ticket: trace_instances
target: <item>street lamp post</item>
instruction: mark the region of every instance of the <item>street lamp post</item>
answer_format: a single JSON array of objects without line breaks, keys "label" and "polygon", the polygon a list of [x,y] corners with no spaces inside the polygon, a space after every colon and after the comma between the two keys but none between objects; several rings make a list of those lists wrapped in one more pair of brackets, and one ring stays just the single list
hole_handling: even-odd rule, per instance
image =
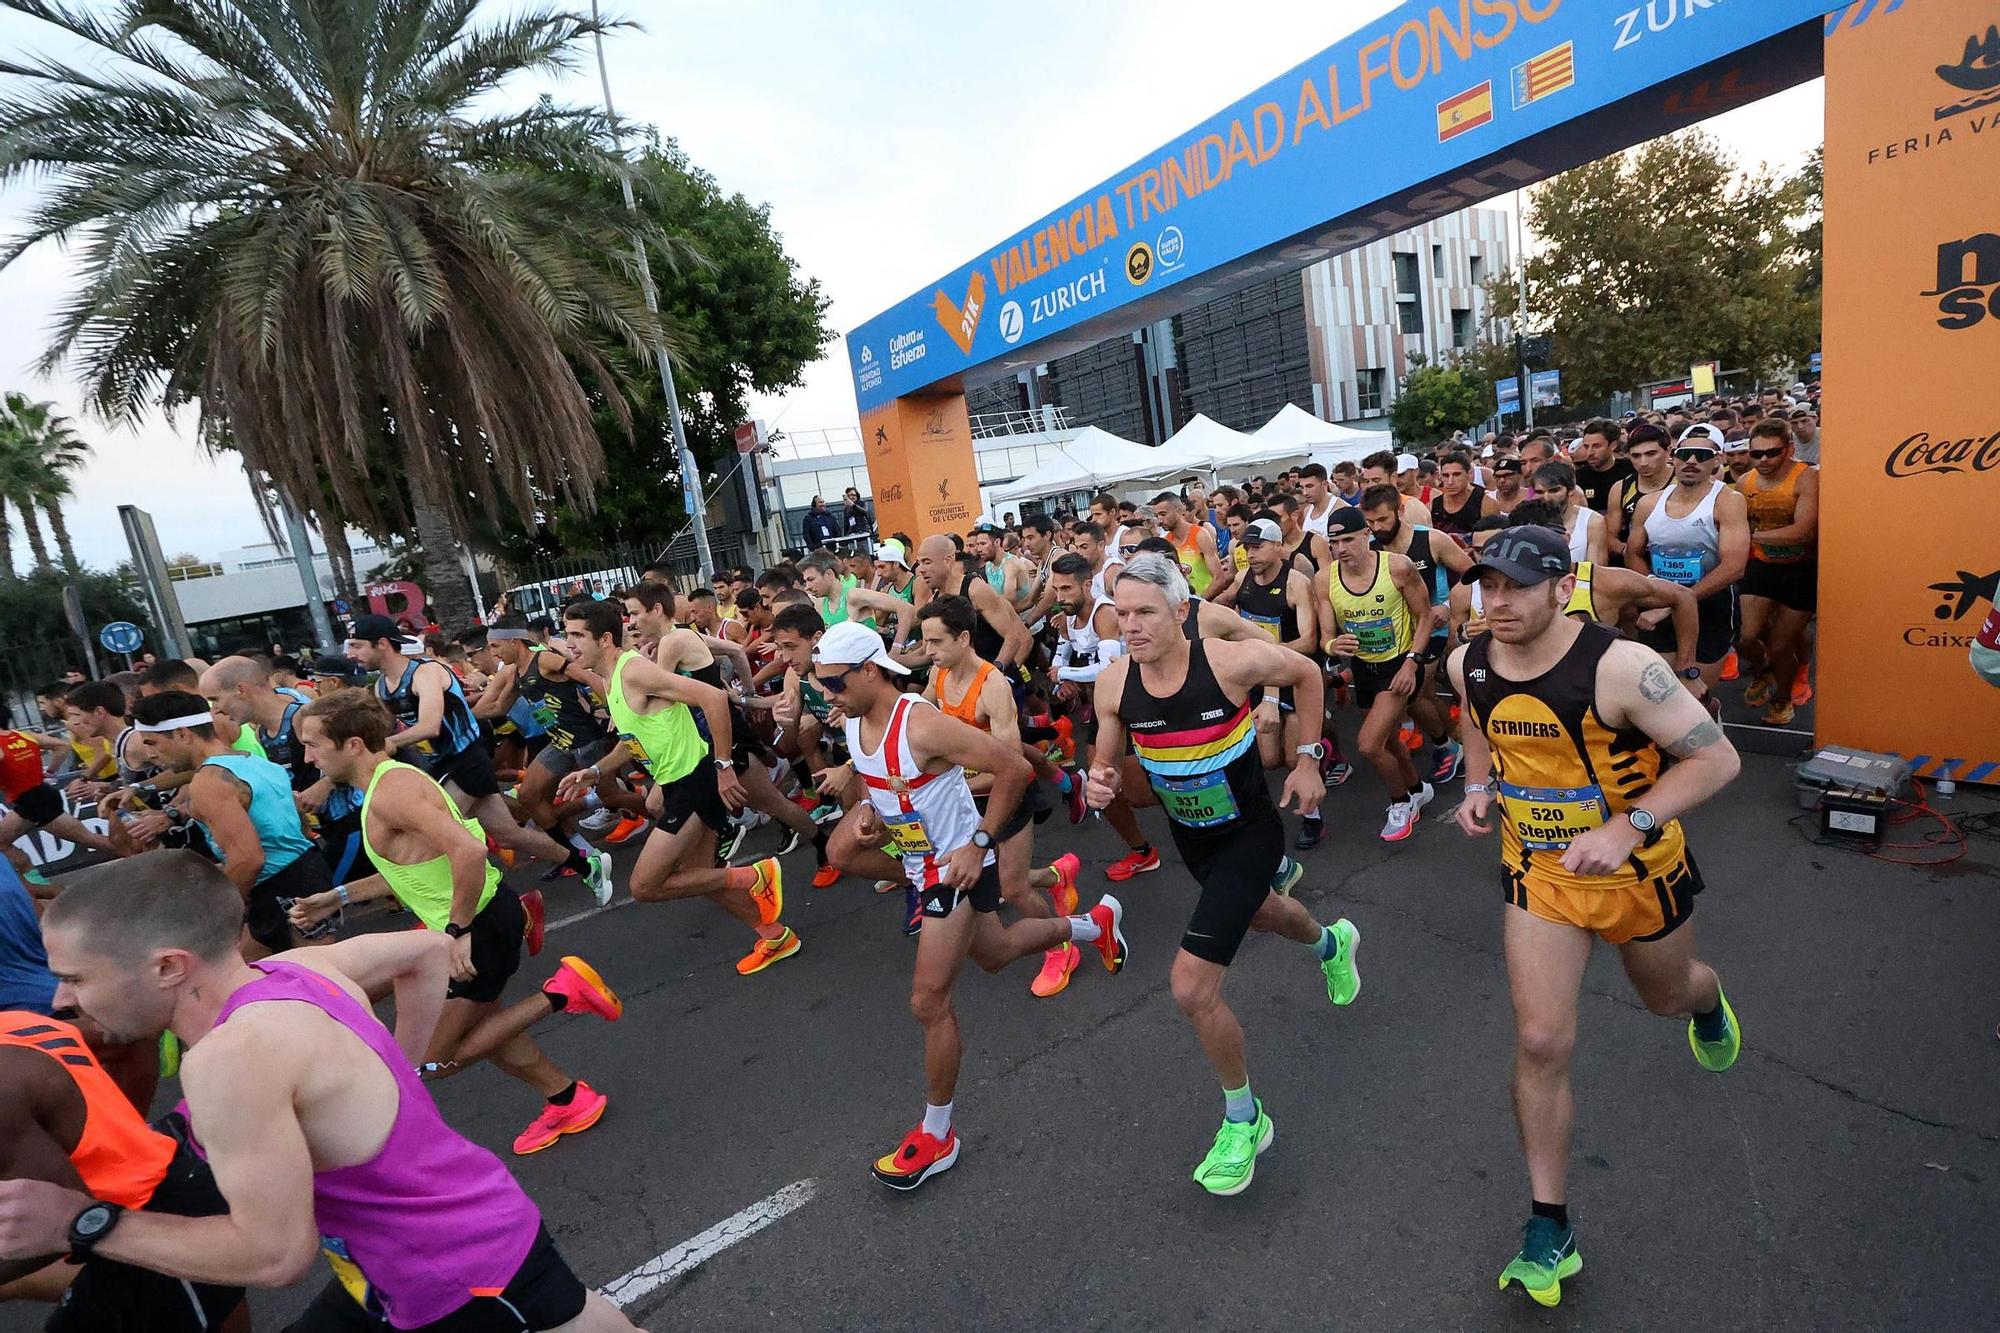
[{"label": "street lamp post", "polygon": [[[697,465],[688,447],[669,354],[662,338],[656,334],[653,351],[668,410],[671,428],[681,471],[685,505],[690,518],[703,583],[714,584],[714,564],[706,528],[706,503]],[[593,34],[607,116],[610,120],[614,147],[622,154],[622,140],[613,103],[601,32]],[[645,301],[649,310],[658,318],[659,303],[643,238],[636,238],[635,245]],[[620,177],[623,197],[628,210],[637,215],[636,199],[629,177]],[[599,21],[599,0],[591,0],[593,22]]]}]

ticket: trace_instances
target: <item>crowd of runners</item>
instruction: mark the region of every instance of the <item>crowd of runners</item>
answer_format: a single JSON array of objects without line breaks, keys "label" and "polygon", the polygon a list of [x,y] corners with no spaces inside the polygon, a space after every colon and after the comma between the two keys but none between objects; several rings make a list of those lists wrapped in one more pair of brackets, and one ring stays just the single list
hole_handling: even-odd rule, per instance
[{"label": "crowd of runners", "polygon": [[[515,1153],[540,1152],[598,1123],[610,1099],[542,1051],[531,1029],[553,1011],[620,1019],[614,986],[584,959],[566,956],[539,990],[508,1003],[508,981],[543,945],[548,906],[707,899],[741,925],[739,974],[812,964],[786,910],[810,848],[814,888],[900,895],[923,1068],[921,1116],[870,1163],[884,1186],[914,1191],[960,1160],[954,1098],[964,1052],[952,996],[966,958],[990,973],[1027,959],[1025,1004],[1054,1000],[1090,957],[1115,976],[1128,967],[1125,914],[1168,911],[1127,886],[1173,859],[1200,889],[1167,972],[1223,1098],[1221,1126],[1191,1174],[1211,1194],[1244,1192],[1275,1135],[1224,981],[1250,931],[1288,938],[1333,1007],[1360,997],[1359,930],[1306,906],[1329,799],[1382,804],[1384,842],[1439,836],[1420,816],[1445,796],[1464,835],[1495,832],[1517,1035],[1513,1094],[1532,1191],[1522,1244],[1499,1278],[1551,1306],[1582,1262],[1565,1207],[1579,985],[1595,939],[1614,945],[1645,1007],[1683,1022],[1694,1060],[1719,1073],[1736,1061],[1742,1032],[1689,924],[1702,879],[1680,820],[1736,774],[1713,691],[1734,673],[1772,726],[1809,697],[1817,480],[1811,406],[1773,394],[1755,402],[1438,446],[1205,489],[1197,478],[1153,496],[1097,495],[1082,512],[807,552],[695,588],[666,568],[540,622],[501,613],[466,633],[417,639],[379,615],[354,620],[342,651],[307,663],[247,654],[48,688],[43,704],[67,733],[0,732],[0,846],[21,876],[0,875],[0,1294],[57,1301],[51,1329],[194,1329],[242,1322],[241,1288],[298,1282],[323,1252],[334,1273],[297,1330],[628,1328],[572,1274],[506,1168],[445,1126],[423,1085],[488,1059],[533,1091]],[[47,880],[12,843],[34,827],[119,859]],[[1091,871],[1050,830],[1099,817],[1123,843],[1123,856]],[[149,1125],[157,1081],[177,1075],[185,1103]],[[637,851],[621,885],[603,846]],[[100,837],[72,813],[85,800],[106,820]],[[47,773],[75,767],[66,802]]]}]

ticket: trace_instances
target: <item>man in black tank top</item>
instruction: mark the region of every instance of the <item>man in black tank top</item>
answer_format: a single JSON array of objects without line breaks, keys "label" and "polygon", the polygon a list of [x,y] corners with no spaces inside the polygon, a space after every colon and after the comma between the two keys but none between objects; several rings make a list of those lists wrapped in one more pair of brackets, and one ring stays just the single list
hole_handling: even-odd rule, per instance
[{"label": "man in black tank top", "polygon": [[[1095,685],[1100,737],[1085,796],[1099,810],[1121,794],[1135,804],[1160,804],[1168,815],[1174,844],[1202,891],[1172,968],[1173,995],[1193,1025],[1225,1092],[1225,1121],[1194,1179],[1213,1194],[1237,1194],[1251,1184],[1256,1156],[1273,1138],[1272,1122],[1250,1091],[1241,1028],[1220,994],[1228,966],[1249,929],[1275,932],[1312,948],[1334,1003],[1349,1004],[1360,988],[1353,961],[1359,933],[1345,920],[1323,928],[1297,900],[1274,891],[1270,884],[1284,854],[1278,809],[1287,802],[1314,813],[1325,792],[1317,771],[1318,746],[1301,747],[1275,806],[1257,752],[1251,717],[1253,698],[1266,688],[1292,687],[1301,712],[1316,717],[1324,704],[1320,673],[1309,659],[1271,643],[1217,641],[1186,633],[1189,592],[1174,560],[1149,552],[1135,555],[1123,568],[1113,588],[1128,655],[1108,664]],[[1128,737],[1135,752],[1122,760]]]},{"label": "man in black tank top", "polygon": [[1644,497],[1671,487],[1675,479],[1666,432],[1650,423],[1639,423],[1628,432],[1629,447],[1628,459],[1634,470],[1634,476],[1622,478],[1614,484],[1610,505],[1606,511],[1610,555],[1615,559],[1622,559],[1638,505]]},{"label": "man in black tank top", "polygon": [[1450,534],[1468,535],[1477,521],[1483,514],[1486,493],[1483,487],[1471,484],[1472,457],[1463,450],[1448,450],[1439,460],[1440,495],[1433,506],[1433,525],[1437,530]]},{"label": "man in black tank top", "polygon": [[1582,978],[1596,938],[1614,944],[1641,1000],[1656,1015],[1690,1018],[1687,1038],[1699,1065],[1715,1073],[1729,1069],[1740,1051],[1740,1030],[1713,970],[1696,959],[1690,915],[1701,884],[1679,818],[1727,786],[1740,764],[1721,730],[1656,653],[1604,626],[1564,613],[1576,586],[1566,539],[1551,529],[1521,525],[1493,535],[1467,577],[1477,579],[1489,631],[1449,657],[1448,675],[1465,702],[1467,780],[1456,822],[1470,836],[1489,833],[1489,814],[1500,816],[1505,953],[1516,1024],[1513,1098],[1533,1194],[1521,1249],[1500,1275],[1501,1288],[1518,1281],[1540,1306],[1557,1305],[1563,1280],[1583,1267],[1566,1209],[1566,1169],[1574,1113],[1568,1078]]}]

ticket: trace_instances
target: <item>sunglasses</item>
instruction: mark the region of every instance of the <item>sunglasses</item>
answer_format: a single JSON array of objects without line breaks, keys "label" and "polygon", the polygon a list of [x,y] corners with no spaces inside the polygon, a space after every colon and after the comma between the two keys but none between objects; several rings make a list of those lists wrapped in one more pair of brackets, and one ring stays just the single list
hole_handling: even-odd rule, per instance
[{"label": "sunglasses", "polygon": [[1680,447],[1673,450],[1673,457],[1678,460],[1687,461],[1709,461],[1716,457],[1718,451],[1711,448],[1701,447]]},{"label": "sunglasses", "polygon": [[1747,451],[1749,457],[1754,460],[1769,459],[1781,457],[1785,451],[1782,447],[1774,449],[1752,450]]},{"label": "sunglasses", "polygon": [[862,664],[856,664],[832,677],[816,676],[817,683],[823,690],[835,694],[844,693],[848,678],[862,669]]}]

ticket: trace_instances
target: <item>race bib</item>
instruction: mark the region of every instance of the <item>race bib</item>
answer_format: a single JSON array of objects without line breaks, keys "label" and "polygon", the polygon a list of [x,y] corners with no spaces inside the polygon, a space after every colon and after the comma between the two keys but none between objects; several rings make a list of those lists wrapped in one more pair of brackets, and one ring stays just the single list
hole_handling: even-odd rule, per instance
[{"label": "race bib", "polygon": [[1707,552],[1701,548],[1663,547],[1651,551],[1651,563],[1654,576],[1684,587],[1691,587],[1699,583],[1707,571]]},{"label": "race bib", "polygon": [[882,814],[882,819],[901,854],[908,856],[935,856],[936,849],[930,838],[919,813],[915,811]]},{"label": "race bib", "polygon": [[321,1235],[320,1240],[321,1248],[335,1277],[351,1298],[364,1309],[373,1310],[371,1303],[371,1288],[365,1276],[352,1259],[346,1243],[342,1238]]},{"label": "race bib", "polygon": [[1772,563],[1790,563],[1802,561],[1807,553],[1806,547],[1802,545],[1775,545],[1759,542],[1759,547],[1765,560]]},{"label": "race bib", "polygon": [[652,761],[641,742],[630,734],[621,734],[620,738],[640,765],[650,774],[652,770]]},{"label": "race bib", "polygon": [[1168,817],[1176,823],[1195,828],[1216,827],[1239,818],[1240,809],[1227,780],[1225,769],[1211,773],[1183,779],[1150,778],[1151,785]]},{"label": "race bib", "polygon": [[1254,615],[1244,612],[1241,617],[1263,630],[1274,641],[1279,641],[1281,622],[1279,617]]},{"label": "race bib", "polygon": [[1358,640],[1359,654],[1365,657],[1382,657],[1393,653],[1398,649],[1396,622],[1387,616],[1362,618],[1342,616],[1345,626]]},{"label": "race bib", "polygon": [[1606,823],[1605,801],[1601,787],[1595,785],[1571,788],[1524,787],[1500,781],[1497,786],[1507,817],[1512,821],[1525,850],[1564,850],[1578,837]]}]

